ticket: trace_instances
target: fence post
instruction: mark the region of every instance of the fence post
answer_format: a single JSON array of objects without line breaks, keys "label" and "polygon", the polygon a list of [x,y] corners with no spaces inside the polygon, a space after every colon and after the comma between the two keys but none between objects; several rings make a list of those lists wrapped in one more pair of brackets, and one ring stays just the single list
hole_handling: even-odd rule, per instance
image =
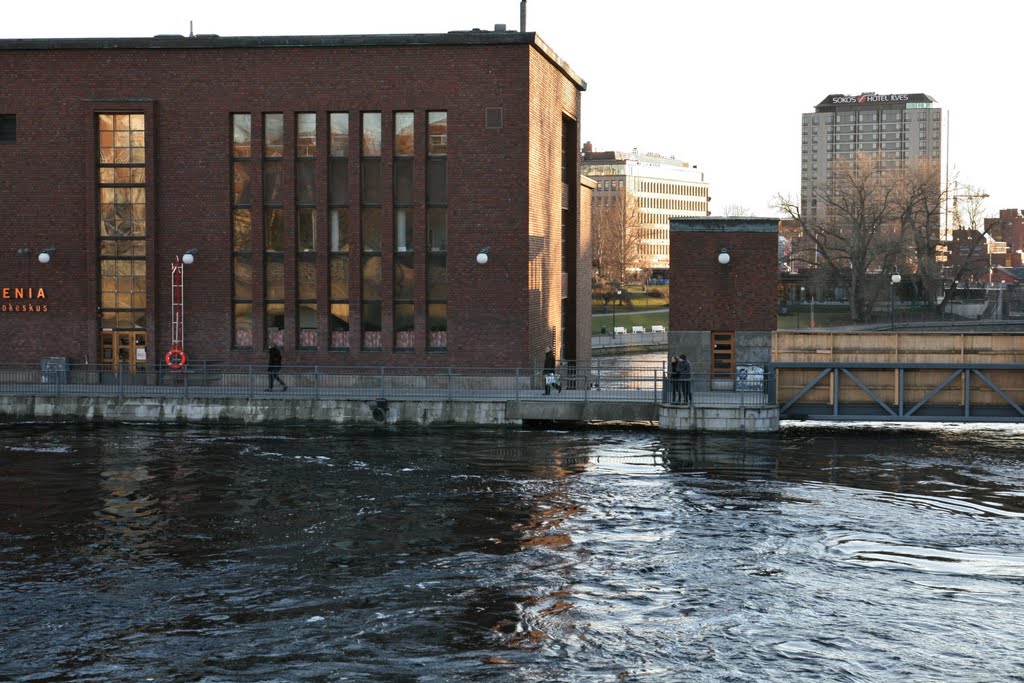
[{"label": "fence post", "polygon": [[380,371],[380,387],[379,396],[384,398],[385,394],[385,370],[384,366],[381,366]]},{"label": "fence post", "polygon": [[449,365],[448,370],[447,395],[447,399],[449,402],[453,400],[453,374],[452,369]]},{"label": "fence post", "polygon": [[314,398],[319,400],[320,396],[319,391],[319,379],[320,375],[318,366],[314,366]]},{"label": "fence post", "polygon": [[248,367],[248,398],[251,400],[254,396],[254,381],[253,366],[250,364]]},{"label": "fence post", "polygon": [[124,396],[124,370],[119,363],[118,368],[118,398],[123,400]]},{"label": "fence post", "polygon": [[520,378],[518,366],[515,370],[514,395],[515,400],[519,402],[519,382]]}]

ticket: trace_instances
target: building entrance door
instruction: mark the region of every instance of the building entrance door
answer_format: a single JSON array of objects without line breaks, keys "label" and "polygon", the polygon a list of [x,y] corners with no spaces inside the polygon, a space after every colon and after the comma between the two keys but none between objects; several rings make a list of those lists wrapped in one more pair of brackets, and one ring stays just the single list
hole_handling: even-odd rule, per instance
[{"label": "building entrance door", "polygon": [[718,331],[711,334],[712,340],[712,371],[713,379],[727,380],[731,381],[735,372],[734,333]]},{"label": "building entrance door", "polygon": [[100,347],[100,358],[104,370],[126,372],[134,375],[138,370],[144,369],[148,358],[148,352],[145,332],[136,330],[105,330],[101,332]]}]

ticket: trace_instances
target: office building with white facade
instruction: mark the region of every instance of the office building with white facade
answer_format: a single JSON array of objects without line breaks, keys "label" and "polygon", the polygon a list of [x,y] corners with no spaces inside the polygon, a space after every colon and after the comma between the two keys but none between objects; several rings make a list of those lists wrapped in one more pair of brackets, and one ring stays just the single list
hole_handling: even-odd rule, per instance
[{"label": "office building with white facade", "polygon": [[684,217],[705,217],[710,215],[710,200],[709,187],[702,170],[674,158],[649,153],[605,151],[594,152],[591,142],[584,144],[581,168],[582,174],[591,178],[597,185],[593,193],[593,212],[597,212],[601,206],[607,206],[616,195],[632,195],[636,198],[642,234],[639,258],[633,270],[661,270],[669,268],[669,218]]}]

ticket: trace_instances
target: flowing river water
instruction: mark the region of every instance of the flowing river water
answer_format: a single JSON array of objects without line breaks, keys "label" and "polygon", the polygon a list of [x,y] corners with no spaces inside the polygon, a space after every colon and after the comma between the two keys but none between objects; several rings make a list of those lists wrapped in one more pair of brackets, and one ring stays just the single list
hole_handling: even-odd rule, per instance
[{"label": "flowing river water", "polygon": [[551,431],[479,428],[189,427],[7,424],[0,438],[0,681],[1024,681],[1020,632],[1024,611],[1024,428],[938,426],[919,430],[790,427],[769,436],[686,434],[628,427]]}]

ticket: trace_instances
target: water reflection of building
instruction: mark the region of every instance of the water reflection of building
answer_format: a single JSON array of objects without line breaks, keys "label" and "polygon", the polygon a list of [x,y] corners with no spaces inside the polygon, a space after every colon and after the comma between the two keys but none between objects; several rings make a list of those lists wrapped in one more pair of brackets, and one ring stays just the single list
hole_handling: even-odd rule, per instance
[{"label": "water reflection of building", "polygon": [[686,162],[652,153],[596,151],[588,141],[583,148],[582,172],[596,182],[593,198],[593,215],[597,216],[617,198],[633,197],[636,223],[633,229],[641,231],[637,262],[628,265],[628,270],[635,272],[643,270],[667,270],[670,265],[669,240],[669,218],[681,216],[709,216],[710,197],[708,184],[704,178],[704,172]]}]

